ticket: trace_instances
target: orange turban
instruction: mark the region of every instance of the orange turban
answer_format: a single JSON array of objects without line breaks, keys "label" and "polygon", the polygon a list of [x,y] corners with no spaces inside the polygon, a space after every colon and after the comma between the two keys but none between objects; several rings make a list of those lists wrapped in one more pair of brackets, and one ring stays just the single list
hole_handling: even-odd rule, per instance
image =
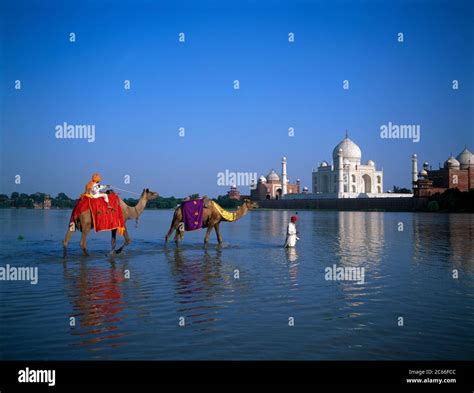
[{"label": "orange turban", "polygon": [[86,196],[90,194],[90,191],[93,185],[101,180],[100,176],[97,172],[92,175],[92,179],[86,184],[85,191],[81,196]]}]

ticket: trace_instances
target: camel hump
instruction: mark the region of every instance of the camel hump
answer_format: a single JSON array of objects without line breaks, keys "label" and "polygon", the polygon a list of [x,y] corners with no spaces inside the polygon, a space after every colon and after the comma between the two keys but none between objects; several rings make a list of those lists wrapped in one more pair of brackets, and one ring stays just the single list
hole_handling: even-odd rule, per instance
[{"label": "camel hump", "polygon": [[[212,206],[212,199],[206,196],[202,196],[204,197],[200,198],[203,202],[203,206],[206,208],[208,208]],[[187,202],[192,200],[191,198],[187,197],[181,202]],[[181,203],[176,206],[176,209],[180,209],[182,207],[182,203]]]},{"label": "camel hump", "polygon": [[207,197],[208,196],[203,196],[202,198],[204,207],[207,208],[211,206],[212,201],[213,200]]}]

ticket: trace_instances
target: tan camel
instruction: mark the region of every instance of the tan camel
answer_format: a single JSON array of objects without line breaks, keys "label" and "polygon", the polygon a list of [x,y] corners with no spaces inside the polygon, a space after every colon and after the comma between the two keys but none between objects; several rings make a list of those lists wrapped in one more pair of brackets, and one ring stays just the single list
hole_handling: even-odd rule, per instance
[{"label": "tan camel", "polygon": [[[203,210],[203,228],[208,228],[204,240],[204,246],[207,246],[212,229],[215,229],[218,242],[221,246],[223,242],[219,225],[221,221],[226,221],[215,208],[212,203],[205,203]],[[170,228],[165,238],[165,247],[173,231],[176,230],[174,240],[177,246],[179,246],[179,241],[184,238],[184,226],[180,224],[182,220],[182,210],[179,205],[175,210]],[[244,200],[236,212],[236,216],[235,221],[238,220],[247,214],[249,210],[258,207],[258,203],[245,198]],[[210,200],[206,198],[206,202],[210,202]]]},{"label": "tan camel", "polygon": [[[160,195],[156,192],[153,192],[148,189],[144,189],[136,206],[132,207],[128,206],[119,196],[119,200],[125,222],[124,243],[117,251],[115,251],[116,243],[116,236],[117,230],[112,230],[112,251],[110,252],[117,254],[121,253],[126,245],[130,244],[131,241],[126,226],[126,221],[130,219],[137,219],[143,212],[148,201],[155,199]],[[79,219],[80,223],[80,227],[82,230],[82,235],[80,245],[84,255],[88,255],[86,244],[87,237],[90,231],[93,227],[92,220],[92,216],[90,210],[88,210],[80,214]],[[68,230],[63,241],[63,255],[65,259],[67,256],[67,249],[70,238],[74,232]]]}]

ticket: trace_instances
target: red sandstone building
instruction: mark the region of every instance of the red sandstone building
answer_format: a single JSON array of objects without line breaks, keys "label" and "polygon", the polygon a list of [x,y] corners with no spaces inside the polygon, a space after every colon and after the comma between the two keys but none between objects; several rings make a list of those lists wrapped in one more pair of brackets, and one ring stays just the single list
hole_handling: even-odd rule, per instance
[{"label": "red sandstone building", "polygon": [[[257,183],[256,188],[251,190],[251,199],[256,201],[260,200],[273,199],[281,199],[283,192],[283,188],[281,179],[273,169],[267,176],[261,176]],[[300,193],[300,182],[298,179],[295,184],[287,183],[287,191],[289,194],[296,193]]]},{"label": "red sandstone building", "polygon": [[251,199],[256,201],[263,200],[271,200],[275,199],[278,200],[282,198],[282,196],[289,194],[300,194],[300,179],[296,180],[296,183],[290,183],[287,177],[286,164],[286,157],[282,157],[282,172],[281,177],[272,169],[267,176],[261,176],[258,181],[257,184],[251,187]]},{"label": "red sandstone building", "polygon": [[425,162],[421,171],[417,174],[416,154],[412,157],[413,165],[413,181],[414,195],[418,197],[427,197],[438,193],[442,193],[451,188],[456,188],[462,191],[466,192],[474,188],[474,156],[466,147],[456,158],[452,155],[447,159],[442,168],[435,170],[431,170],[428,163]]},{"label": "red sandstone building", "polygon": [[239,200],[241,199],[241,195],[239,191],[238,191],[236,186],[234,185],[232,185],[230,191],[227,192],[227,197],[230,199]]}]

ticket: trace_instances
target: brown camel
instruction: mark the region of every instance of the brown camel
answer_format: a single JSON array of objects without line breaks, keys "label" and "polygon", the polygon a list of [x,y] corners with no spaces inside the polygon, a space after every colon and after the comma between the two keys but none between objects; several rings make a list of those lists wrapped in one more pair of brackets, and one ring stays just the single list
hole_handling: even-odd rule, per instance
[{"label": "brown camel", "polygon": [[[208,228],[204,240],[204,246],[207,246],[212,229],[214,228],[216,233],[217,239],[219,244],[222,245],[223,241],[219,225],[221,221],[226,221],[215,208],[208,198],[204,198],[206,203],[203,209],[203,228]],[[182,211],[179,205],[175,210],[170,228],[165,238],[165,247],[173,231],[176,230],[174,239],[176,246],[179,246],[179,241],[184,238],[184,225],[180,225],[182,218]],[[238,220],[247,214],[249,210],[258,207],[258,203],[245,198],[244,200],[236,212],[236,216],[235,220]]]},{"label": "brown camel", "polygon": [[[148,189],[144,189],[136,206],[132,207],[128,206],[121,198],[119,198],[125,223],[124,240],[125,238],[124,244],[115,252],[116,242],[116,236],[117,230],[112,230],[112,253],[118,254],[122,252],[125,246],[131,243],[126,226],[126,221],[130,219],[136,219],[140,216],[149,200],[155,199],[160,195],[156,192],[153,192]],[[80,245],[84,255],[88,255],[86,244],[88,234],[93,227],[92,220],[92,216],[90,210],[88,210],[80,214],[79,218],[82,235]],[[63,241],[64,258],[67,258],[67,249],[70,238],[74,232],[68,230]]]}]

